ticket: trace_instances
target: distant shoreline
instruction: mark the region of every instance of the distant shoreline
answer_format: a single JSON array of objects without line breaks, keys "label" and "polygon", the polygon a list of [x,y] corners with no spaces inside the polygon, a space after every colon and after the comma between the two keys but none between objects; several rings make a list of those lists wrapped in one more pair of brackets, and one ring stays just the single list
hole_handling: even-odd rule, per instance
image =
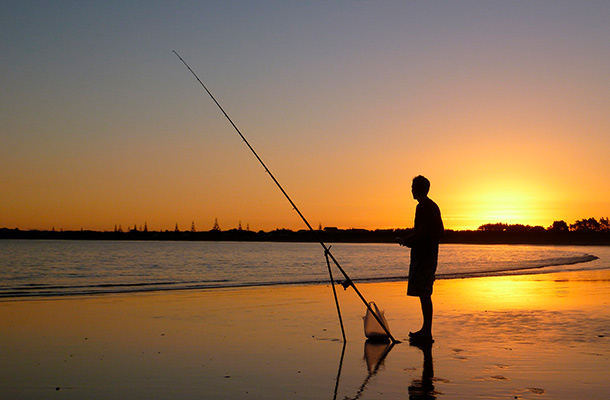
[{"label": "distant shoreline", "polygon": [[[127,240],[150,241],[242,241],[275,242],[316,242],[320,240],[331,243],[396,243],[397,238],[407,235],[411,229],[390,229],[376,230],[354,229],[339,229],[335,228],[315,231],[303,230],[296,231],[281,229],[268,232],[233,229],[226,231],[217,230],[205,231],[144,231],[132,230],[127,232],[115,231],[96,231],[86,230],[70,231],[26,230],[2,228],[0,232],[0,239],[43,240]],[[545,230],[499,231],[469,230],[463,231],[446,230],[442,243],[469,244],[527,244],[550,245],[610,245],[610,232],[598,231],[561,231]]]}]

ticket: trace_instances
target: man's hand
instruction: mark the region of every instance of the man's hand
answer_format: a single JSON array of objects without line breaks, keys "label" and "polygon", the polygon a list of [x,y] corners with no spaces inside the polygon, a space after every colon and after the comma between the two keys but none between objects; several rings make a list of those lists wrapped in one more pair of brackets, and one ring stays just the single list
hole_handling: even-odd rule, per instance
[{"label": "man's hand", "polygon": [[412,240],[411,236],[406,236],[408,237],[400,238],[396,238],[396,241],[399,245],[404,246],[411,248],[412,246]]}]

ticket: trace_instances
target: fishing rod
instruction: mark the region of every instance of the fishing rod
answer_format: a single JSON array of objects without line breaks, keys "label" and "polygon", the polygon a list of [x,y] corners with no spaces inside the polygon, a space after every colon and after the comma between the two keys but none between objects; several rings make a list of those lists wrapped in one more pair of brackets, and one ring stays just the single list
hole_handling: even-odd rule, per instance
[{"label": "fishing rod", "polygon": [[[197,75],[180,55],[174,49],[173,52],[193,75],[199,83],[205,90],[247,146],[282,193],[303,221],[307,227],[313,234],[316,240],[323,248],[326,256],[330,258],[346,279],[342,284],[345,290],[351,286],[362,301],[386,333],[388,337],[393,343],[397,342],[390,332],[386,325],[372,308],[339,263],[332,254],[329,247],[323,242],[317,233],[275,177],[267,167],[266,165],[224,109]],[[331,285],[334,285],[332,281],[331,279]],[[341,326],[343,327],[342,321]]]}]

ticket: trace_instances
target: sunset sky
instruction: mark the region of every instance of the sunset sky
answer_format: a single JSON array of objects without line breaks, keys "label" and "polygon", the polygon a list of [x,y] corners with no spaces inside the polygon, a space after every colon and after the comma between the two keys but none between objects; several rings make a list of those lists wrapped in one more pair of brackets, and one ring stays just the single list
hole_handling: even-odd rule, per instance
[{"label": "sunset sky", "polygon": [[576,219],[610,216],[610,2],[605,1],[255,1],[94,1],[4,1],[0,15],[0,227],[27,229],[78,229],[113,230],[116,223],[124,228],[147,225],[152,230],[181,228],[211,229],[216,217],[223,230],[237,227],[239,222],[253,230],[300,229],[305,226],[203,89],[172,52],[176,49],[207,85],[314,227],[320,225],[347,228],[399,228],[412,226],[416,203],[410,195],[411,178],[421,173],[432,181],[430,196],[440,205],[447,229],[476,229],[480,224],[500,222],[550,226],[555,219],[573,223]]}]

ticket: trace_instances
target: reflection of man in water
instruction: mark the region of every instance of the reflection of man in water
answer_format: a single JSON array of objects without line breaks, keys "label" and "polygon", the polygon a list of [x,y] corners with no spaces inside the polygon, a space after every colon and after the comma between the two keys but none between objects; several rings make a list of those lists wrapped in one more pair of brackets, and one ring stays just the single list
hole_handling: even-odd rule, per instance
[{"label": "reflection of man in water", "polygon": [[435,391],[434,382],[434,375],[432,355],[432,342],[415,345],[422,350],[424,357],[422,375],[421,379],[413,379],[410,386],[408,387],[409,399],[412,400],[433,400],[437,398],[436,395],[441,393]]},{"label": "reflection of man in water", "polygon": [[411,248],[407,295],[419,297],[423,316],[423,327],[418,331],[409,333],[411,340],[420,341],[432,341],[432,323],[433,307],[431,298],[437,265],[439,241],[443,234],[444,230],[440,209],[428,196],[430,181],[421,175],[414,178],[412,182],[412,190],[413,198],[419,202],[416,208],[414,227],[413,232],[399,243]]}]

